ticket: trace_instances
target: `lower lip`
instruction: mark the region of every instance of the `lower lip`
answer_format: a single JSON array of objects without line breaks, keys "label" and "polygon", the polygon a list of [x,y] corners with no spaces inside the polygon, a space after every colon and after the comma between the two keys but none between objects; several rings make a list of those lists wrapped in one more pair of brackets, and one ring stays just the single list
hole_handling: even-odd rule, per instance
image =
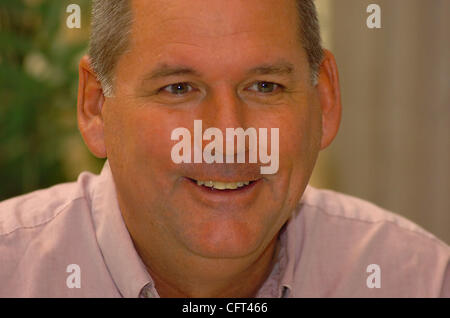
[{"label": "lower lip", "polygon": [[242,203],[251,201],[255,197],[262,182],[262,179],[260,179],[250,182],[250,184],[236,189],[227,189],[221,190],[210,187],[200,185],[199,186],[195,180],[188,178],[184,178],[190,186],[200,198],[202,201],[217,202],[225,202],[229,203],[234,202],[242,202]]}]

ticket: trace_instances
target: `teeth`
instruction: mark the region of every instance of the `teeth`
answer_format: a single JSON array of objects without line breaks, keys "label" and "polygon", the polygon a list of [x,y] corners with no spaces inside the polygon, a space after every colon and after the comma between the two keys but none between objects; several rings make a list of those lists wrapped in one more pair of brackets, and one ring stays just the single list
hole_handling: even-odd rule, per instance
[{"label": "teeth", "polygon": [[197,181],[198,186],[204,186],[209,187],[220,190],[231,189],[236,189],[244,186],[249,185],[250,181],[243,181],[227,183],[226,182],[210,181]]}]

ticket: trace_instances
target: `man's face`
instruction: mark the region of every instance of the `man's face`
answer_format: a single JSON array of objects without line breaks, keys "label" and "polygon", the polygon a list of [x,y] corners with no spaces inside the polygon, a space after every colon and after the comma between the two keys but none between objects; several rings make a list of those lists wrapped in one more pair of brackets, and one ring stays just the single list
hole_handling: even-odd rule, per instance
[{"label": "man's face", "polygon": [[[316,91],[310,82],[310,74],[306,54],[300,43],[297,12],[294,1],[251,0],[241,1],[204,0],[176,1],[154,0],[132,2],[134,18],[128,51],[120,57],[115,73],[115,97],[106,99],[102,111],[104,125],[107,154],[115,180],[122,211],[127,222],[141,231],[158,234],[159,243],[171,247],[176,246],[201,256],[212,258],[236,258],[250,255],[265,248],[286,221],[306,187],[320,147],[321,129],[321,111]],[[222,164],[190,163],[175,164],[171,158],[171,149],[178,141],[171,140],[171,133],[177,127],[187,127],[194,138],[194,120],[203,120],[203,130],[210,127],[220,128],[225,138],[225,128],[250,128],[279,128],[279,169],[275,175],[260,175],[259,164]],[[230,182],[253,181],[249,186],[234,190],[221,191],[197,185],[193,180]],[[268,142],[271,149],[269,133]]]}]

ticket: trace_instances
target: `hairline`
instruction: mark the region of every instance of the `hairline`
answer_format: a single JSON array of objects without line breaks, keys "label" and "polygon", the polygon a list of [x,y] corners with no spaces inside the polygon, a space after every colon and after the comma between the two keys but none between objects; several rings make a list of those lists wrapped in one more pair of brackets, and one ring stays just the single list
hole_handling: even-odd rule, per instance
[{"label": "hairline", "polygon": [[[92,66],[102,87],[105,97],[113,97],[116,77],[116,67],[121,57],[130,50],[130,42],[132,27],[134,20],[133,9],[131,4],[131,0],[121,0],[119,6],[111,5],[123,14],[119,17],[123,20],[121,25],[119,22],[113,24],[115,29],[119,26],[123,26],[119,30],[109,30],[109,35],[115,31],[120,33],[118,43],[114,43],[116,49],[108,50],[103,46],[104,51],[110,52],[113,51],[113,53],[106,57],[109,58],[109,63],[101,63],[100,56],[104,56],[99,52],[93,52],[94,51],[92,43],[94,42],[93,34],[91,31],[91,39],[88,53],[91,58],[95,53],[98,58],[91,59]],[[296,26],[299,37],[301,47],[306,51],[310,74],[310,81],[313,86],[317,85],[319,66],[311,57],[311,51],[318,48],[306,47],[316,40],[307,41],[306,37],[311,33],[307,33],[306,28],[312,28],[317,31],[320,50],[322,50],[320,40],[320,31],[317,19],[317,12],[314,5],[314,0],[312,0],[306,4],[313,4],[315,15],[313,18],[313,26],[306,24],[312,22],[307,20],[302,16],[304,7],[302,7],[301,0],[294,0],[297,11],[297,22]],[[95,15],[96,3],[99,1],[94,1],[93,16]],[[320,60],[323,58],[323,53],[319,52]],[[95,19],[93,19],[93,24],[95,23]],[[106,69],[105,65],[109,66]]]}]

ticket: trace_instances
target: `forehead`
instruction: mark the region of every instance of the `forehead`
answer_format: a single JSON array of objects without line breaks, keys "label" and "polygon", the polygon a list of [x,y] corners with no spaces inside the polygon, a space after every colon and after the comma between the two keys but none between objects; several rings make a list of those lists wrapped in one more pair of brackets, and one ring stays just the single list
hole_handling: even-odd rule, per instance
[{"label": "forehead", "polygon": [[[138,24],[142,22],[147,25],[152,24],[158,25],[161,23],[169,22],[176,24],[177,20],[190,20],[192,26],[196,25],[204,27],[205,34],[213,35],[217,35],[235,32],[242,28],[248,27],[263,26],[275,21],[277,26],[286,22],[296,22],[297,18],[296,7],[296,0],[132,0],[131,5],[134,15],[137,19]],[[292,21],[286,21],[285,18],[293,18]]]},{"label": "forehead", "polygon": [[294,41],[298,41],[298,16],[294,0],[197,0],[153,0],[149,1],[133,0],[132,5],[134,20],[132,30],[132,43],[138,47],[146,47],[150,49],[169,44],[183,44],[201,47],[208,49],[226,47],[230,50],[230,45],[239,42],[244,43],[248,46],[269,45],[278,47],[290,44]]},{"label": "forehead", "polygon": [[306,52],[301,45],[298,29],[299,23],[295,0],[171,0],[132,1],[133,21],[128,50],[119,62],[117,71],[121,78],[122,86],[132,87],[136,80],[141,81],[159,65],[180,66],[195,70],[205,79],[213,81],[235,81],[246,75],[251,69],[263,65],[275,65],[281,61],[294,65],[293,75],[307,77],[308,71]]}]

